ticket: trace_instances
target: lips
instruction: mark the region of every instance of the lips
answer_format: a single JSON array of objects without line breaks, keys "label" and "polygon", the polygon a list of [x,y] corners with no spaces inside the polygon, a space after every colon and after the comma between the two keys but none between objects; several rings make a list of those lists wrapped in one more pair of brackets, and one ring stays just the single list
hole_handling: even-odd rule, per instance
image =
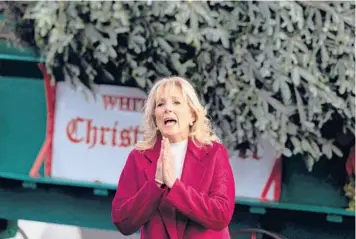
[{"label": "lips", "polygon": [[177,122],[177,120],[173,118],[166,118],[165,120],[164,118],[164,124],[166,125],[170,125],[178,123]]}]

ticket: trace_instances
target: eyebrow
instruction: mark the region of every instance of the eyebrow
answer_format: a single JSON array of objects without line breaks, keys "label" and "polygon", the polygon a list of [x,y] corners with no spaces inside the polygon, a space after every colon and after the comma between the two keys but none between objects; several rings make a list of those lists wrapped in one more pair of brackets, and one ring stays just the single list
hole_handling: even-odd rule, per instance
[{"label": "eyebrow", "polygon": [[[181,100],[179,101],[185,100],[181,97],[175,96],[170,97],[174,100]],[[163,98],[158,98],[156,101],[156,103],[160,102],[164,102],[167,100]]]}]

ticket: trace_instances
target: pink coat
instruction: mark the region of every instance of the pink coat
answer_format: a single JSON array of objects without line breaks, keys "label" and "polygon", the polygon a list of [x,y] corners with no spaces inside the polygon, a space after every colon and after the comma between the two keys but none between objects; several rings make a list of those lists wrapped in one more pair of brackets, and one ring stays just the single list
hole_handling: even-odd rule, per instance
[{"label": "pink coat", "polygon": [[199,148],[189,139],[181,180],[177,179],[171,189],[166,187],[162,189],[157,186],[154,179],[156,170],[156,164],[159,156],[161,140],[158,140],[153,148],[142,152],[134,150],[129,154],[126,164],[120,177],[116,193],[112,203],[112,221],[123,235],[131,235],[141,228],[141,239],[230,239],[228,227],[233,214],[235,203],[235,191],[233,175],[226,149],[222,144],[214,142],[211,147]]}]

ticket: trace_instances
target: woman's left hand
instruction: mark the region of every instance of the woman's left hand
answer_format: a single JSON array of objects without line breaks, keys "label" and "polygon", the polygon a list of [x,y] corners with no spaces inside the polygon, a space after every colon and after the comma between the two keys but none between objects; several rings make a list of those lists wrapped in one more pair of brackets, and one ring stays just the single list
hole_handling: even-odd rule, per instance
[{"label": "woman's left hand", "polygon": [[164,147],[163,166],[163,180],[165,184],[168,188],[171,188],[175,182],[176,178],[175,165],[174,167],[173,157],[170,146],[169,140],[166,137],[164,140]]}]

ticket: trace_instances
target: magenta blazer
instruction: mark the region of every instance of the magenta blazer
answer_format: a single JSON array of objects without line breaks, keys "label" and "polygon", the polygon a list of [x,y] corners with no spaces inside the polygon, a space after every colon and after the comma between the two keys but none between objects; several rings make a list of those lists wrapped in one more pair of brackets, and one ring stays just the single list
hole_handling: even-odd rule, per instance
[{"label": "magenta blazer", "polygon": [[156,170],[156,164],[159,156],[161,140],[158,140],[152,149],[142,151],[132,150],[129,155],[125,166],[120,177],[116,193],[112,203],[112,221],[121,233],[125,235],[131,235],[141,228],[141,239],[230,239],[228,226],[232,218],[235,204],[235,191],[233,175],[227,151],[222,144],[214,142],[212,146],[201,148],[197,146],[189,139],[181,180],[177,179],[172,188],[159,188],[156,184],[154,179]]}]

